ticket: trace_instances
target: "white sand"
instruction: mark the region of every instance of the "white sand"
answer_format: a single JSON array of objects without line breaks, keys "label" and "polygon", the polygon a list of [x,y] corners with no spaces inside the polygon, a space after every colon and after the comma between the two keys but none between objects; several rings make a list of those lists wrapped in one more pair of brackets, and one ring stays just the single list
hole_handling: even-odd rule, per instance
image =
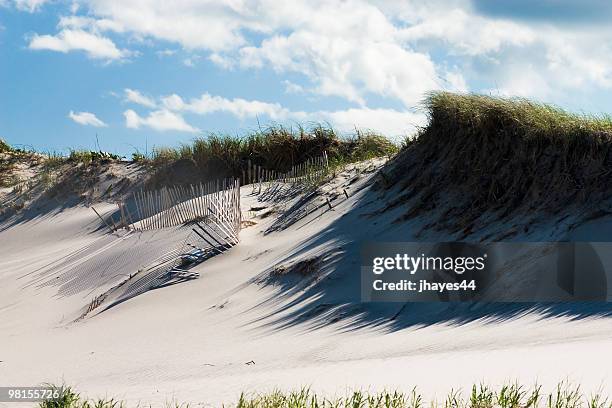
[{"label": "white sand", "polygon": [[[32,385],[65,382],[89,397],[110,396],[134,403],[157,404],[172,400],[216,405],[236,401],[241,391],[258,392],[275,388],[292,389],[307,386],[333,396],[354,388],[411,390],[415,385],[429,398],[441,397],[451,389],[482,382],[494,385],[516,379],[528,385],[538,382],[548,389],[566,378],[581,384],[585,392],[602,390],[612,395],[612,319],[593,316],[582,319],[525,312],[506,319],[480,318],[461,323],[442,319],[432,324],[392,324],[389,320],[403,305],[359,305],[359,243],[366,240],[394,241],[411,239],[419,221],[391,226],[392,213],[370,218],[359,216],[370,209],[364,204],[377,196],[365,189],[357,193],[363,180],[350,186],[350,199],[339,196],[331,212],[324,206],[285,230],[263,234],[279,214],[261,219],[246,210],[258,204],[249,187],[243,187],[243,211],[259,224],[243,229],[239,246],[196,267],[201,278],[148,292],[78,322],[72,322],[92,299],[139,269],[184,230],[176,229],[120,238],[107,234],[90,208],[77,207],[19,224],[0,231],[0,385]],[[309,288],[300,286],[303,279],[287,279],[274,286],[259,283],[276,264],[289,265],[297,260],[327,252],[330,265],[320,283]],[[417,305],[408,307],[402,315],[417,323],[442,314]],[[342,185],[348,179],[341,175],[329,189]],[[101,211],[110,210],[111,204],[98,206]]]}]

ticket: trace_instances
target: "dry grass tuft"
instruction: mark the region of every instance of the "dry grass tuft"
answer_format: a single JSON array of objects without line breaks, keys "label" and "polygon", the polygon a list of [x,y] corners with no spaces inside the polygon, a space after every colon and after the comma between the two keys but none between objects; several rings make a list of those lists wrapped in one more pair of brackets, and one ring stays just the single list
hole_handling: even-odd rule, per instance
[{"label": "dry grass tuft", "polygon": [[299,261],[287,267],[283,265],[279,265],[273,269],[270,273],[270,277],[273,278],[291,275],[303,277],[311,277],[319,275],[322,257],[313,257],[303,260]]}]

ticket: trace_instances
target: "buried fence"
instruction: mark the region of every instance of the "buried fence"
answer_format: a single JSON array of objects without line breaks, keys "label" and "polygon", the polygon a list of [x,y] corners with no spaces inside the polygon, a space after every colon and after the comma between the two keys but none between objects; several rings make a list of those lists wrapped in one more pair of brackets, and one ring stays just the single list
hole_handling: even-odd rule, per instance
[{"label": "buried fence", "polygon": [[[141,251],[143,246],[154,245],[161,250],[163,244],[167,245],[165,249],[159,251],[158,255],[147,256],[148,260],[143,264],[138,266],[138,270],[129,274],[125,279],[109,289],[93,298],[90,303],[83,307],[75,321],[81,320],[95,313],[106,310],[116,305],[154,289],[199,278],[201,273],[193,268],[210,258],[226,251],[238,243],[237,239],[229,235],[220,228],[218,224],[199,221],[194,221],[189,231],[167,229],[157,234],[144,237],[144,242],[140,243],[141,237],[137,237],[133,234],[127,234],[124,238],[138,241]],[[130,245],[130,250],[134,250],[134,245]]]},{"label": "buried fence", "polygon": [[329,168],[329,161],[326,151],[320,156],[311,158],[302,163],[295,165],[287,172],[280,172],[266,169],[260,166],[252,164],[249,159],[246,170],[243,171],[242,178],[244,185],[251,184],[253,193],[261,194],[263,188],[265,192],[275,188],[280,184],[297,186],[300,185],[312,185],[319,181],[328,174]]},{"label": "buried fence", "polygon": [[[104,219],[94,207],[90,207],[112,232],[124,228],[130,231],[161,230],[155,241],[166,239],[169,244],[158,257],[152,256],[136,273],[132,273],[122,282],[94,298],[83,309],[77,320],[81,320],[95,311],[104,310],[152,289],[179,282],[199,278],[199,273],[193,268],[211,257],[226,251],[239,243],[239,235],[242,219],[240,204],[240,179],[233,179],[202,184],[166,187],[158,190],[134,192],[124,200],[118,203],[119,222],[111,217]],[[249,170],[243,173],[243,183],[252,184],[253,194],[258,194],[261,198],[287,188],[291,190],[303,190],[304,186],[311,186],[329,173],[328,155],[324,154],[293,167],[286,173],[274,172],[249,164]],[[173,230],[167,227],[186,225],[190,230]],[[180,234],[181,240],[176,236],[167,234]]]},{"label": "buried fence", "polygon": [[[118,203],[121,223],[116,224],[112,217],[107,222],[92,206],[93,210],[113,232],[123,227],[129,231],[140,230],[166,229],[160,232],[156,241],[167,239],[168,247],[159,257],[153,258],[119,284],[94,298],[82,311],[77,320],[81,320],[96,310],[100,309],[105,310],[115,305],[152,289],[179,282],[199,278],[199,273],[191,268],[210,258],[226,251],[239,243],[239,234],[241,223],[240,200],[240,182],[236,179],[197,185],[165,187],[159,190],[134,192],[128,199]],[[179,230],[166,228],[180,225],[189,226],[190,231]],[[171,234],[178,234],[185,238],[176,241],[177,236]],[[123,237],[129,239],[133,234],[128,234]]]},{"label": "buried fence", "polygon": [[242,171],[242,175],[241,179],[243,185],[274,181],[289,183],[298,182],[302,180],[306,177],[313,176],[315,172],[318,172],[329,167],[329,163],[327,153],[323,152],[320,156],[310,158],[304,162],[293,166],[288,172],[282,172],[273,170],[269,170],[255,164],[248,160],[247,165],[247,169]]},{"label": "buried fence", "polygon": [[200,222],[217,224],[219,228],[232,237],[237,239],[240,228],[241,215],[240,208],[240,184],[238,179],[210,182],[205,184],[164,187],[158,190],[134,192],[128,199],[118,203],[122,225],[135,230],[150,230],[182,225],[189,222]]},{"label": "buried fence", "polygon": [[[241,225],[240,192],[241,179],[226,179],[197,184],[168,186],[155,190],[133,192],[128,198],[118,202],[119,222],[117,223],[112,215],[109,219],[104,218],[92,207],[96,214],[113,233],[121,228],[144,231],[182,225],[189,222],[198,221],[217,224],[232,237],[237,239]],[[286,186],[296,189],[314,185],[329,173],[329,163],[327,152],[319,156],[314,157],[294,166],[286,173],[265,169],[248,161],[247,169],[242,172],[242,185],[251,184],[253,194],[275,192]]]}]

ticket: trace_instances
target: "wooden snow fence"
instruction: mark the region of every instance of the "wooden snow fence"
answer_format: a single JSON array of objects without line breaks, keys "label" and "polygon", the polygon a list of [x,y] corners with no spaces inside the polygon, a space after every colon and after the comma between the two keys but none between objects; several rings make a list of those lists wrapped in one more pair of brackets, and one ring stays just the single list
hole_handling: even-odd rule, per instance
[{"label": "wooden snow fence", "polygon": [[297,185],[298,184],[311,184],[319,180],[328,173],[329,163],[327,153],[323,151],[323,155],[311,158],[302,163],[293,166],[289,171],[285,173],[266,169],[260,166],[254,164],[249,160],[247,163],[247,169],[243,170],[241,178],[243,185],[252,185],[254,193],[260,194],[264,190],[268,190],[278,183]]},{"label": "wooden snow fence", "polygon": [[[221,231],[234,239],[238,239],[241,221],[240,198],[240,181],[236,179],[231,179],[193,185],[178,185],[155,190],[134,192],[127,200],[118,204],[120,209],[121,223],[131,229],[144,231],[182,225],[189,223],[212,223]],[[127,209],[132,208],[133,213]]]}]

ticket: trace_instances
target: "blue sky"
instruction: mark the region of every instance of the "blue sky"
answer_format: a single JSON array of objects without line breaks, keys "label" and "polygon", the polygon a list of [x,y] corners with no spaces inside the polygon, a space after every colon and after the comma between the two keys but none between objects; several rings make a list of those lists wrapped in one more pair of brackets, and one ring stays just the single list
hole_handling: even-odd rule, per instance
[{"label": "blue sky", "polygon": [[326,122],[347,133],[356,127],[374,129],[396,138],[413,133],[426,119],[418,105],[427,91],[442,89],[528,97],[578,111],[601,114],[612,110],[612,29],[608,24],[612,7],[601,1],[572,2],[565,0],[493,2],[483,0],[413,1],[394,2],[350,0],[307,1],[237,0],[218,1],[192,0],[77,0],[0,0],[0,136],[15,145],[24,145],[44,151],[66,151],[70,148],[96,149],[96,135],[102,149],[126,155],[146,147],[182,144],[209,132],[244,133],[260,125]]}]

